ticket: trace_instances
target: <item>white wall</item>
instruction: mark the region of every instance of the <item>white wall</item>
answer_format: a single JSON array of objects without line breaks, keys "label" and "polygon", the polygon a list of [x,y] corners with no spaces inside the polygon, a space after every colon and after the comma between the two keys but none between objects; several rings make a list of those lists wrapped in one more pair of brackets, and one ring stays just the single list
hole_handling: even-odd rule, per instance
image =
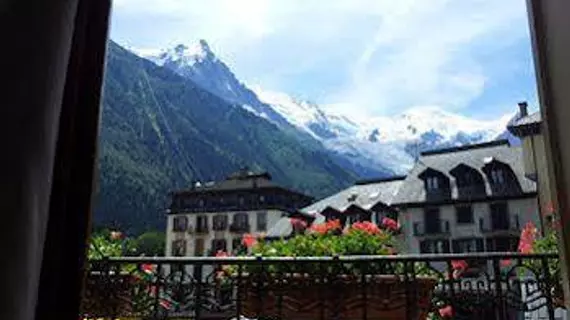
[{"label": "white wall", "polygon": [[[479,218],[489,219],[490,213],[489,204],[492,202],[479,202],[470,204],[472,205],[474,219],[472,224],[457,224],[455,205],[449,205],[439,206],[440,210],[440,219],[449,221],[450,231],[449,239],[455,239],[473,237],[485,237],[485,234],[481,233],[479,222]],[[413,226],[415,222],[424,223],[424,208],[411,208],[404,211],[400,214],[400,222],[403,227],[403,231],[405,236],[405,244],[404,246],[409,253],[420,253],[419,242],[425,237],[416,237],[413,233]],[[537,198],[526,198],[526,199],[507,200],[509,213],[511,216],[518,215],[521,228],[530,220],[539,228],[540,224],[538,212]]]}]

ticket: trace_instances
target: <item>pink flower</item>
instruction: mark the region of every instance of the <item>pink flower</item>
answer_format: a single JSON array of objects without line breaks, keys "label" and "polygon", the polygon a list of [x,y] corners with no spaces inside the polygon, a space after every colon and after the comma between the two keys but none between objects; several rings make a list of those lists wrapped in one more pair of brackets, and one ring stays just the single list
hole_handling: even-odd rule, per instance
[{"label": "pink flower", "polygon": [[382,220],[382,225],[389,230],[394,231],[396,231],[400,229],[400,226],[397,221],[387,217],[384,217]]},{"label": "pink flower", "polygon": [[453,317],[454,311],[452,307],[452,306],[449,306],[449,305],[439,309],[439,313],[441,317],[445,318],[449,318]]},{"label": "pink flower", "polygon": [[468,265],[466,261],[464,260],[454,260],[451,262],[453,270],[458,270],[462,271],[468,268]]},{"label": "pink flower", "polygon": [[307,227],[307,223],[305,220],[298,218],[294,218],[294,217],[289,219],[292,226],[295,231],[302,231],[306,229]]},{"label": "pink flower", "polygon": [[533,252],[533,245],[537,235],[538,231],[537,229],[532,222],[528,222],[523,229],[521,233],[518,249],[519,249],[519,252],[527,254]]},{"label": "pink flower", "polygon": [[222,257],[229,257],[229,254],[223,251],[219,250],[218,252],[217,250],[216,257],[224,258]]},{"label": "pink flower", "polygon": [[500,266],[504,268],[508,267],[512,264],[512,260],[510,259],[502,259],[504,260],[500,260]]},{"label": "pink flower", "polygon": [[250,248],[254,246],[257,242],[257,240],[255,236],[251,234],[246,234],[243,236],[242,243],[248,248]]}]

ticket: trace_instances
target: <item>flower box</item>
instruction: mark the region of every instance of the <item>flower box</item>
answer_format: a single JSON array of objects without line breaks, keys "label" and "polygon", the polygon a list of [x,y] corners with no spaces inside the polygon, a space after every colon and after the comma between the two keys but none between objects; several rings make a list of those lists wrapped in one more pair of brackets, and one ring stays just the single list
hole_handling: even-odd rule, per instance
[{"label": "flower box", "polygon": [[430,305],[432,292],[437,280],[429,277],[419,277],[408,282],[394,275],[372,275],[366,276],[364,284],[361,276],[338,275],[315,279],[312,275],[290,274],[268,279],[260,279],[255,275],[250,276],[246,275],[235,280],[238,286],[238,297],[242,305],[242,314],[249,318],[256,318],[260,316],[278,317],[280,319],[308,320],[319,319],[362,319],[365,313],[367,319],[426,319]]}]

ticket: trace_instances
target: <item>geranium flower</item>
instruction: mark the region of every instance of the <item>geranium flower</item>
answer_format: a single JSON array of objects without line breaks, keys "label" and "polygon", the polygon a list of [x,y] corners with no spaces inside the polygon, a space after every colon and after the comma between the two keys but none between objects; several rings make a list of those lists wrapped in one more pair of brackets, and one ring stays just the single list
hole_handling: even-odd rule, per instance
[{"label": "geranium flower", "polygon": [[398,231],[400,228],[400,224],[399,226],[398,222],[393,219],[386,217],[385,216],[382,220],[382,225],[389,230],[394,231]]},{"label": "geranium flower", "polygon": [[306,229],[307,227],[307,223],[305,220],[298,218],[292,217],[291,219],[290,217],[290,222],[294,230],[298,231],[302,231]]},{"label": "geranium flower", "polygon": [[243,245],[249,248],[253,247],[257,242],[257,240],[255,236],[251,234],[245,234],[243,237],[242,241]]},{"label": "geranium flower", "polygon": [[367,221],[363,221],[365,222],[357,222],[352,224],[351,229],[355,230],[359,230],[367,233],[373,235],[380,234],[381,232],[380,228],[375,224],[375,223]]},{"label": "geranium flower", "polygon": [[229,254],[227,252],[220,250],[218,250],[215,256],[218,257],[222,258],[225,257],[229,257]]},{"label": "geranium flower", "polygon": [[328,230],[336,230],[341,228],[341,224],[339,219],[334,219],[336,220],[331,220],[327,222],[327,224]]},{"label": "geranium flower", "polygon": [[533,252],[533,244],[536,238],[538,231],[537,229],[532,222],[528,222],[523,229],[521,233],[518,249],[519,249],[519,252],[527,254]]},{"label": "geranium flower", "polygon": [[449,305],[439,309],[439,313],[441,317],[445,318],[449,318],[453,317],[454,313],[453,307]]},{"label": "geranium flower", "polygon": [[508,267],[512,264],[512,260],[510,259],[502,259],[504,260],[500,260],[500,266],[504,268]]},{"label": "geranium flower", "polygon": [[319,224],[315,224],[311,226],[310,230],[315,233],[322,234],[326,234],[330,231],[337,230],[341,228],[340,220],[336,219],[335,220],[331,220],[324,223]]},{"label": "geranium flower", "polygon": [[457,279],[458,278],[459,278],[464,271],[467,270],[468,266],[468,263],[464,260],[454,260],[450,263],[452,264],[453,274],[453,278]]}]

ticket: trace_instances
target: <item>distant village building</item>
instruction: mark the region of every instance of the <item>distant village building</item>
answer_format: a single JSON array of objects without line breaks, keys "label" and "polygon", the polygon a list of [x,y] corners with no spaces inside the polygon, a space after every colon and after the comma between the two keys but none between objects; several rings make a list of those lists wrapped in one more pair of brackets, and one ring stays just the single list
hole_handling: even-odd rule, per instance
[{"label": "distant village building", "polygon": [[487,143],[423,152],[407,176],[358,183],[336,194],[300,210],[304,214],[311,217],[316,222],[339,218],[346,223],[362,220],[380,222],[383,216],[397,218],[403,229],[404,250],[409,253],[458,253],[484,251],[516,251],[521,229],[529,220],[540,226],[538,210],[536,182],[525,174],[522,148],[511,146],[506,139]]},{"label": "distant village building", "polygon": [[[339,219],[343,225],[347,226],[357,221],[369,221],[380,222],[383,217],[389,217],[397,220],[397,209],[391,206],[392,200],[395,196],[405,176],[380,179],[357,181],[355,184],[340,192],[299,210],[290,216],[294,218],[302,219],[309,224],[326,222],[328,220]],[[282,218],[268,233],[269,238],[287,238],[293,234],[294,229],[289,218]]]},{"label": "distant village building", "polygon": [[176,191],[171,193],[171,204],[168,211],[166,241],[166,256],[197,256],[214,255],[217,251],[236,252],[242,248],[241,240],[245,233],[264,233],[276,223],[281,217],[309,204],[314,200],[310,197],[274,184],[270,173],[255,173],[243,168],[222,181],[202,184],[196,181],[190,189]]},{"label": "distant village building", "polygon": [[512,146],[505,140],[426,152],[422,152],[419,159],[402,184],[393,202],[401,211],[400,221],[404,227],[406,246],[409,252],[418,253],[455,253],[505,251],[516,251],[522,227],[528,222],[539,224],[536,183],[524,175],[522,148]]}]

